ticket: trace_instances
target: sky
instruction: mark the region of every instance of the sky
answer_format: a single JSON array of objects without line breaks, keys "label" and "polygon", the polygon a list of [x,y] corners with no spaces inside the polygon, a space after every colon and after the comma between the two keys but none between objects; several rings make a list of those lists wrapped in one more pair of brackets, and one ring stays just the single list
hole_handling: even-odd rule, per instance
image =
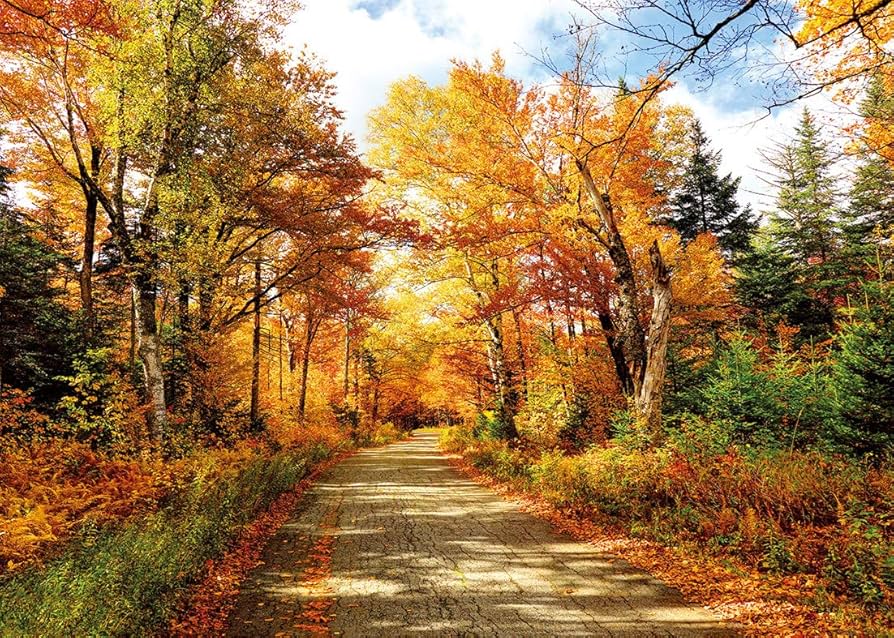
[{"label": "sky", "polygon": [[[346,128],[355,137],[362,152],[365,146],[367,112],[385,102],[388,88],[393,82],[414,74],[433,84],[443,82],[452,59],[488,61],[495,50],[505,58],[509,75],[531,82],[547,80],[548,74],[535,56],[545,49],[560,50],[564,42],[556,37],[566,31],[576,8],[572,0],[303,0],[304,6],[286,30],[286,40],[297,50],[306,45],[336,75],[337,105],[344,111]],[[722,170],[742,177],[740,200],[761,212],[771,206],[772,196],[761,177],[762,161],[760,151],[785,138],[793,129],[803,105],[778,110],[766,117],[758,102],[746,99],[741,88],[720,82],[707,91],[693,90],[684,79],[670,90],[666,99],[691,107],[717,149],[722,151]],[[828,99],[821,96],[812,100],[811,109],[828,111]]]}]

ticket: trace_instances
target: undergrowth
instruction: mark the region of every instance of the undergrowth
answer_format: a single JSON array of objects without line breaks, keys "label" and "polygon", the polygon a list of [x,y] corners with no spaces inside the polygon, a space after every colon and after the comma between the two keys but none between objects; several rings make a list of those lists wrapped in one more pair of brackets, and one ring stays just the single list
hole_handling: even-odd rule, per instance
[{"label": "undergrowth", "polygon": [[818,600],[848,599],[884,616],[890,615],[894,589],[894,472],[837,456],[795,451],[750,453],[731,445],[724,453],[702,452],[674,441],[647,451],[617,444],[592,447],[579,454],[509,446],[506,442],[475,436],[473,430],[457,427],[447,431],[441,441],[446,451],[462,453],[466,460],[485,473],[536,494],[564,512],[628,529],[633,535],[670,544],[680,541],[693,542],[710,552],[735,557],[760,570],[780,574],[808,574],[816,577]]},{"label": "undergrowth", "polygon": [[[31,526],[37,520],[47,526],[45,545],[54,539],[48,516],[71,535],[45,562],[34,561],[0,578],[0,636],[150,636],[176,612],[180,594],[203,575],[208,561],[221,555],[243,527],[264,511],[276,498],[297,484],[317,463],[350,444],[346,437],[320,430],[313,436],[302,436],[286,444],[245,446],[235,450],[207,451],[195,457],[172,462],[151,481],[144,478],[148,465],[139,470],[135,464],[86,456],[81,468],[69,476],[53,475],[54,485],[22,485],[15,511],[5,519],[10,526],[18,520],[20,536],[24,519]],[[81,498],[82,484],[103,488],[102,507],[87,508],[87,514],[75,516],[71,498]],[[399,435],[392,427],[385,427],[367,437],[375,444],[387,443]],[[147,488],[129,499],[119,483],[131,483],[136,475]],[[19,510],[36,508],[34,499],[42,500],[39,516],[29,518]],[[27,537],[15,547],[26,547]]]}]

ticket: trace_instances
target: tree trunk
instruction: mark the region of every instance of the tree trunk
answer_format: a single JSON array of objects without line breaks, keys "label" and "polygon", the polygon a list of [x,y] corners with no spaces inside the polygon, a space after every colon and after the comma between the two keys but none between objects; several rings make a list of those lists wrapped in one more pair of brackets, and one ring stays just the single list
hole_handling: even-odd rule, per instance
[{"label": "tree trunk", "polygon": [[350,315],[347,316],[345,323],[345,336],[344,359],[343,397],[345,405],[347,406],[349,397],[350,367],[351,355],[351,338],[350,334],[351,330],[351,324]]},{"label": "tree trunk", "polygon": [[516,337],[516,353],[519,360],[521,382],[523,395],[526,401],[528,398],[528,385],[527,364],[525,350],[522,335],[522,328],[519,310],[514,308],[512,312],[515,327]]},{"label": "tree trunk", "polygon": [[254,297],[253,302],[254,306],[253,313],[254,321],[252,337],[252,366],[250,408],[250,424],[253,429],[259,425],[260,375],[261,308],[261,265],[260,258],[256,258],[254,268]]},{"label": "tree trunk", "polygon": [[134,306],[139,358],[143,367],[146,392],[150,408],[148,419],[149,439],[157,444],[167,437],[167,412],[165,400],[165,387],[155,311],[156,305],[156,293],[153,278],[145,274],[138,274],[135,280],[134,293],[136,298]]},{"label": "tree trunk", "polygon": [[[489,368],[492,376],[499,409],[507,427],[507,437],[511,439],[517,438],[517,431],[515,427],[514,419],[518,406],[517,394],[513,384],[512,375],[506,364],[501,314],[487,317],[484,321],[484,325],[487,330],[489,338],[487,351]],[[481,309],[487,308],[488,301],[476,282],[475,275],[469,255],[465,254],[465,262],[469,284],[475,294]],[[490,267],[485,269],[485,273],[489,278],[494,291],[500,290],[498,263],[495,258],[491,263]]]},{"label": "tree trunk", "polygon": [[313,318],[310,315],[307,320],[305,339],[302,355],[298,413],[300,418],[303,419],[305,415],[306,405],[306,400],[307,382],[309,370],[310,352],[313,339],[316,331]]},{"label": "tree trunk", "polygon": [[[92,338],[95,330],[95,317],[92,286],[93,278],[93,264],[95,244],[95,235],[98,206],[98,196],[91,188],[85,187],[84,192],[86,204],[85,209],[82,258],[79,279],[81,302],[85,323],[85,331],[88,339]],[[91,143],[90,154],[90,168],[91,176],[94,180],[98,180],[100,167],[101,149]]]},{"label": "tree trunk", "polygon": [[379,382],[377,381],[374,385],[372,398],[371,411],[371,422],[374,427],[378,421],[379,405],[380,391]]},{"label": "tree trunk", "polygon": [[211,280],[206,274],[199,277],[198,286],[198,325],[200,333],[206,333],[210,331],[212,326],[212,309],[213,297]]},{"label": "tree trunk", "polygon": [[621,389],[625,396],[633,396],[634,392],[634,383],[626,359],[625,353],[619,342],[611,315],[608,312],[598,311],[598,318],[611,356],[614,364],[616,375],[620,383]]},{"label": "tree trunk", "polygon": [[353,355],[353,375],[352,384],[353,400],[355,408],[359,410],[361,406],[360,404],[359,387],[360,361],[360,350],[356,349]]},{"label": "tree trunk", "polygon": [[279,329],[278,334],[278,388],[280,405],[284,398],[283,375],[283,333],[284,325],[282,317],[282,313],[280,313]]},{"label": "tree trunk", "polygon": [[[648,332],[640,322],[635,275],[628,251],[619,230],[608,196],[599,192],[586,164],[578,159],[576,163],[594,209],[601,220],[605,235],[581,219],[579,224],[596,236],[606,247],[615,270],[614,279],[618,289],[616,308],[620,324],[617,329],[606,335],[617,369],[622,360],[626,365],[629,374],[618,373],[619,380],[632,402],[638,418],[654,438],[660,431],[661,411],[672,300],[670,272],[663,261],[657,241],[653,243],[649,251],[653,274],[652,296],[653,304]],[[600,314],[600,321],[604,329],[612,327],[611,318]]]},{"label": "tree trunk", "polygon": [[131,370],[134,369],[136,361],[137,335],[136,324],[137,320],[136,303],[136,294],[132,291],[130,302],[129,349],[129,365]]},{"label": "tree trunk", "polygon": [[661,410],[667,361],[667,345],[670,328],[672,298],[670,273],[663,260],[656,240],[650,248],[649,254],[653,272],[653,286],[652,290],[653,304],[648,335],[648,346],[644,376],[637,398],[637,407],[653,437],[660,433]]}]

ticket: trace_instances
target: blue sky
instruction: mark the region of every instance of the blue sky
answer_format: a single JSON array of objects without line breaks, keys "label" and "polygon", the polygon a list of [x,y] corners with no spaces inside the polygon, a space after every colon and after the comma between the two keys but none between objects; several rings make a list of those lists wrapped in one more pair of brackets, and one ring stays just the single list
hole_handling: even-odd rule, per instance
[{"label": "blue sky", "polygon": [[[328,69],[337,73],[338,104],[345,112],[347,128],[364,148],[367,112],[384,102],[390,84],[413,73],[435,84],[444,80],[451,58],[487,60],[496,49],[505,57],[510,75],[529,81],[542,81],[546,73],[532,55],[545,47],[555,50],[565,45],[554,37],[566,30],[577,8],[571,0],[304,0],[304,6],[286,32],[290,44],[298,49],[305,44],[322,59]],[[715,146],[723,151],[723,169],[743,177],[743,190],[739,199],[763,210],[771,201],[759,176],[760,149],[783,137],[793,128],[800,106],[777,111],[756,123],[763,113],[753,87],[737,85],[727,78],[716,82],[707,92],[696,91],[694,82],[686,79],[670,90],[669,99],[690,106],[703,123]],[[829,110],[827,98],[814,99],[811,107],[821,111]],[[616,36],[606,36],[605,49],[611,59],[610,49],[620,45]]]}]

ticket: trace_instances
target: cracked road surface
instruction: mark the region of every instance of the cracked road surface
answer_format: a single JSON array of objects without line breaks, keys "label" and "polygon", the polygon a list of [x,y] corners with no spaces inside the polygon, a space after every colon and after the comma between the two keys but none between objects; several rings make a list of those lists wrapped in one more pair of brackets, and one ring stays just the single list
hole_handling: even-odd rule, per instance
[{"label": "cracked road surface", "polygon": [[294,518],[280,529],[242,590],[230,621],[230,636],[292,636],[317,635],[358,636],[734,636],[707,610],[686,604],[679,593],[645,573],[554,531],[548,523],[518,510],[516,506],[459,474],[437,450],[437,433],[422,432],[403,442],[361,452],[325,472],[306,494]]}]

